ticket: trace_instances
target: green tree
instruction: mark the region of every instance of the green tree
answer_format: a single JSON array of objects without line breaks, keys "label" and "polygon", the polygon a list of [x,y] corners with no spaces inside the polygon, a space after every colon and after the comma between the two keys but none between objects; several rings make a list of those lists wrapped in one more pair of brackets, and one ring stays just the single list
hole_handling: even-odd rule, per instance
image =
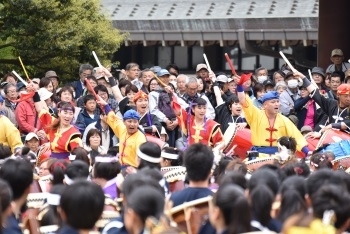
[{"label": "green tree", "polygon": [[28,72],[31,77],[42,77],[47,70],[54,70],[64,79],[74,79],[77,75],[79,64],[84,63],[96,64],[91,52],[95,50],[102,64],[107,65],[111,64],[112,55],[119,47],[124,40],[126,36],[113,27],[112,22],[104,15],[100,4],[100,0],[0,0],[0,72],[5,73],[12,69],[23,74],[18,58],[20,56]]}]

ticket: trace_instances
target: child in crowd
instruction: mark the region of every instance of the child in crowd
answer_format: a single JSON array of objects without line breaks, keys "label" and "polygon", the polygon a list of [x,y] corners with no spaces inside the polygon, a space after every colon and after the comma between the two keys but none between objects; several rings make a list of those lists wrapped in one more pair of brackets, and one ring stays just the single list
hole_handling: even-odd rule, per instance
[{"label": "child in crowd", "polygon": [[76,125],[82,134],[84,133],[86,127],[90,124],[97,121],[99,119],[99,115],[97,115],[95,111],[96,111],[97,105],[96,101],[93,95],[86,95],[84,98],[84,107],[80,113],[79,114],[76,123]]}]

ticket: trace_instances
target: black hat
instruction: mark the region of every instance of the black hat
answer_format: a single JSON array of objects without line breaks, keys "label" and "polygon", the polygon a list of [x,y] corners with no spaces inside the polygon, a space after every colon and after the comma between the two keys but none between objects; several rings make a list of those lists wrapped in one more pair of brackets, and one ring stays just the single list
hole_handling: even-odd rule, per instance
[{"label": "black hat", "polygon": [[263,84],[264,87],[269,85],[274,86],[274,82],[269,79],[268,79],[264,81]]}]

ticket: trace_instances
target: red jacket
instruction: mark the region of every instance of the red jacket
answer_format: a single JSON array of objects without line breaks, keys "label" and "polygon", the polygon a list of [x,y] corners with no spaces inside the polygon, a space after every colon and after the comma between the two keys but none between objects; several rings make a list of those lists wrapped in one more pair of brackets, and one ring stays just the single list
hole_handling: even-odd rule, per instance
[{"label": "red jacket", "polygon": [[[35,129],[40,130],[42,129],[42,125],[37,113],[35,109],[34,103],[32,99],[27,100],[19,102],[15,110],[16,119],[21,134],[25,135],[29,133],[30,132],[34,132]],[[35,124],[35,120],[37,117],[36,126]]]}]

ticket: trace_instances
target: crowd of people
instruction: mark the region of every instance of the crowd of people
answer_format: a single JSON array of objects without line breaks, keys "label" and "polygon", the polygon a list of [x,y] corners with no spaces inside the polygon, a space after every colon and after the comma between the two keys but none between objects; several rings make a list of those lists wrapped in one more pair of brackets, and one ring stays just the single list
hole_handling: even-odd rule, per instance
[{"label": "crowd of people", "polygon": [[[320,67],[311,68],[311,78],[285,64],[280,69],[269,74],[265,67],[257,68],[253,73],[229,74],[211,71],[206,64],[197,64],[195,76],[182,74],[176,64],[170,64],[165,68],[155,66],[141,70],[137,63],[129,63],[118,78],[107,68],[82,64],[79,69],[79,79],[71,83],[63,83],[55,71],[47,71],[42,78],[32,78],[26,83],[18,81],[13,73],[6,74],[0,83],[0,193],[2,233],[20,233],[27,228],[34,234],[32,220],[39,227],[48,229],[52,233],[88,233],[94,230],[103,233],[180,233],[184,231],[179,223],[174,225],[173,209],[208,197],[206,209],[207,219],[197,222],[185,220],[190,227],[200,233],[243,233],[253,231],[284,233],[341,233],[346,231],[350,223],[350,179],[345,170],[333,171],[334,166],[332,162],[338,156],[335,152],[313,151],[305,137],[320,138],[330,129],[348,134],[350,123],[350,64],[345,62],[343,52],[335,48],[331,53],[331,64],[325,71]],[[245,156],[235,154],[242,145],[234,145],[227,153],[228,143],[247,128],[251,134],[249,142],[252,146]],[[252,169],[248,160],[273,156],[272,163]],[[37,208],[31,205],[31,197],[38,193],[45,197]]]}]

